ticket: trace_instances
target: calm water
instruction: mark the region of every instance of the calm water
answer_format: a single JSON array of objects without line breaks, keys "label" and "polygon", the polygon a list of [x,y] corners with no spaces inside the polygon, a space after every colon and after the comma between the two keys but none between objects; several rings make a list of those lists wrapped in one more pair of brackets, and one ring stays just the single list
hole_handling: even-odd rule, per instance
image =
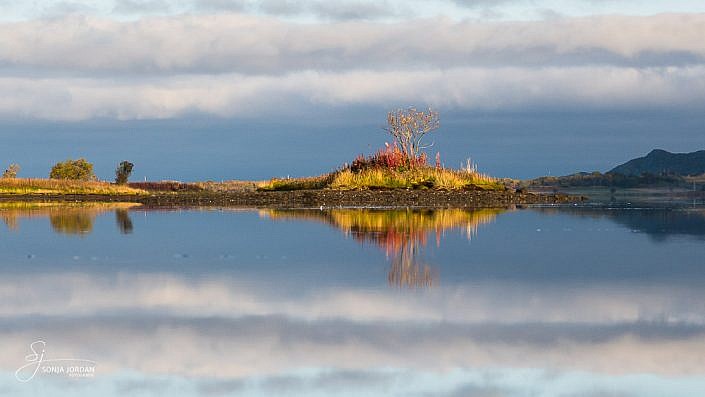
[{"label": "calm water", "polygon": [[[462,211],[405,211],[341,210],[320,211],[144,210],[126,205],[71,206],[0,204],[0,395],[27,396],[355,395],[528,396],[705,396],[705,208],[611,209],[583,208]],[[82,368],[82,376],[69,376],[70,367]]]}]

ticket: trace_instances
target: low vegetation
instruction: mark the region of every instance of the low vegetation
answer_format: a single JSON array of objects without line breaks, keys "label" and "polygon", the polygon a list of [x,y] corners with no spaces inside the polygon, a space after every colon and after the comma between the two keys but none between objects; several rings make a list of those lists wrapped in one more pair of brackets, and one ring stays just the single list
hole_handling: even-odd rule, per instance
[{"label": "low vegetation", "polygon": [[491,178],[480,174],[442,168],[438,169],[431,167],[421,167],[403,171],[399,171],[380,168],[368,169],[356,173],[349,170],[338,172],[329,187],[335,189],[346,190],[369,189],[429,189],[452,190],[477,189],[488,190],[501,190],[505,186]]},{"label": "low vegetation", "polygon": [[127,184],[128,187],[138,189],[154,192],[190,192],[203,190],[193,183],[185,183],[177,181],[155,181],[153,182],[131,182]]},{"label": "low vegetation", "polygon": [[111,184],[106,182],[52,179],[7,178],[0,178],[0,194],[84,194],[107,195],[131,195],[146,194],[146,191],[125,186]]},{"label": "low vegetation", "polygon": [[321,189],[330,187],[332,182],[338,173],[334,172],[335,173],[326,174],[314,177],[296,178],[275,178],[267,182],[263,182],[258,185],[258,190],[265,191],[276,191],[299,190]]},{"label": "low vegetation", "polygon": [[583,172],[565,176],[549,176],[537,178],[522,183],[522,185],[532,187],[603,187],[626,188],[653,187],[682,187],[689,188],[696,182],[697,178],[680,176],[671,174],[650,174],[646,173],[639,175],[626,175],[615,173],[604,173],[597,172],[587,173]]},{"label": "low vegetation", "polygon": [[460,190],[504,190],[504,185],[501,181],[475,171],[457,170],[425,166],[406,169],[394,169],[379,167],[367,168],[355,171],[348,167],[331,173],[315,177],[299,178],[273,179],[267,182],[263,182],[258,185],[258,191],[281,191],[318,189],[355,190],[413,189]]}]

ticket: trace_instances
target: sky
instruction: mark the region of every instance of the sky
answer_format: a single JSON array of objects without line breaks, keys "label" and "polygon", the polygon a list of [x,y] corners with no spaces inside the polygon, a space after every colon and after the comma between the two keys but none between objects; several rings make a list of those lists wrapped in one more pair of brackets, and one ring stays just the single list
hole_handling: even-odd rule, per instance
[{"label": "sky", "polygon": [[82,155],[95,162],[99,177],[110,178],[119,160],[136,160],[135,175],[141,178],[190,180],[262,178],[327,172],[361,153],[370,153],[389,139],[380,131],[388,110],[413,106],[440,110],[442,127],[431,139],[447,166],[456,166],[469,156],[478,162],[481,170],[495,175],[521,178],[598,170],[603,171],[657,147],[674,151],[691,151],[705,148],[705,5],[702,1],[516,0],[369,1],[363,0],[197,0],[23,1],[0,0],[0,140],[0,162],[21,164],[21,176],[44,176],[53,162]]}]

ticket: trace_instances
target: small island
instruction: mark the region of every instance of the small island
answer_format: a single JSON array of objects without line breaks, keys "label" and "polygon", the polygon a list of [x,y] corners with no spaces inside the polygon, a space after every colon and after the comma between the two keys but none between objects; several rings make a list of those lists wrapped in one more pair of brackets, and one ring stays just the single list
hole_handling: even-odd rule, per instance
[{"label": "small island", "polygon": [[120,162],[115,172],[115,183],[98,181],[93,171],[93,165],[85,159],[69,160],[58,163],[51,170],[49,179],[18,178],[19,165],[11,164],[0,180],[0,201],[124,202],[133,202],[153,206],[216,206],[285,208],[379,207],[460,208],[502,207],[525,204],[550,204],[579,202],[585,198],[557,193],[539,194],[516,188],[511,180],[501,180],[479,172],[470,159],[459,169],[446,168],[437,152],[431,165],[426,151],[433,144],[426,144],[424,138],[440,126],[439,114],[431,109],[420,111],[414,108],[389,111],[385,130],[391,137],[391,143],[385,142],[383,148],[368,156],[361,155],[331,172],[314,177],[294,178],[274,178],[268,181],[242,181],[182,183],[177,181],[133,182],[128,181],[134,165],[127,161]]}]

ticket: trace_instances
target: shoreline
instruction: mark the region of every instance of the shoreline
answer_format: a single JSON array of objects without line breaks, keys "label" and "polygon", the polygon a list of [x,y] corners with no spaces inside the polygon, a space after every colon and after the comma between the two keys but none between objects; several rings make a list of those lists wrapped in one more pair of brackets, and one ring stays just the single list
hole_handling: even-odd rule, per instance
[{"label": "shoreline", "polygon": [[75,203],[88,202],[122,202],[139,203],[148,207],[224,207],[247,208],[275,208],[279,209],[349,207],[401,208],[405,207],[424,208],[487,208],[531,204],[569,204],[585,202],[586,198],[559,193],[553,194],[540,194],[525,192],[471,190],[465,191],[419,190],[338,190],[323,189],[317,190],[275,191],[268,192],[256,191],[228,192],[197,192],[157,193],[146,195],[59,194],[0,194],[0,202],[70,202]]}]

